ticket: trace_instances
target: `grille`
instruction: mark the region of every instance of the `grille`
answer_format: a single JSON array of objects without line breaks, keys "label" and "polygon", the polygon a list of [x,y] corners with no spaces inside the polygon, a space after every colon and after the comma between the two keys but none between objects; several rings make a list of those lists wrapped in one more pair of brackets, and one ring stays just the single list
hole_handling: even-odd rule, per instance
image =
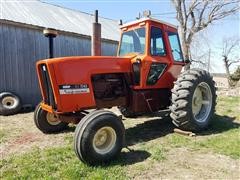
[{"label": "grille", "polygon": [[41,65],[40,70],[41,75],[43,83],[43,90],[45,95],[44,102],[49,105],[52,106],[53,109],[56,109],[56,104],[54,98],[52,86],[50,80],[48,71],[46,65]]}]

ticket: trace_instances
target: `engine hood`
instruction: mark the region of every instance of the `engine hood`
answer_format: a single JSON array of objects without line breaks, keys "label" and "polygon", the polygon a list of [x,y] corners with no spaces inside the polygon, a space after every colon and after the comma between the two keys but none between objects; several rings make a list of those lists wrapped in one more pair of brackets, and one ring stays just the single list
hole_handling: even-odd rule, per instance
[{"label": "engine hood", "polygon": [[56,77],[57,84],[67,84],[76,83],[83,80],[83,79],[87,78],[90,80],[91,75],[94,74],[118,73],[126,73],[130,72],[131,66],[131,60],[133,56],[122,57],[108,56],[76,56],[72,57],[65,57],[57,58],[42,60],[37,63],[37,65],[41,64],[45,64],[47,65],[51,75],[54,70],[55,79]]},{"label": "engine hood", "polygon": [[[131,69],[131,61],[132,57],[123,57],[95,56],[79,56],[75,57],[66,57],[49,59],[38,61],[37,64],[38,75],[40,80],[40,85],[43,79],[41,74],[42,70],[40,69],[47,69],[53,90],[56,103],[60,112],[63,108],[67,112],[76,111],[81,108],[88,107],[95,107],[96,103],[94,98],[92,82],[92,76],[98,74],[104,74],[119,73],[126,74],[130,73]],[[69,88],[65,93],[66,87],[69,87],[74,90],[68,92]],[[44,97],[44,87],[45,86],[41,85],[42,93]],[[60,103],[62,102],[69,102],[67,103]],[[41,67],[45,65],[47,67]],[[83,102],[88,102],[87,104]]]}]

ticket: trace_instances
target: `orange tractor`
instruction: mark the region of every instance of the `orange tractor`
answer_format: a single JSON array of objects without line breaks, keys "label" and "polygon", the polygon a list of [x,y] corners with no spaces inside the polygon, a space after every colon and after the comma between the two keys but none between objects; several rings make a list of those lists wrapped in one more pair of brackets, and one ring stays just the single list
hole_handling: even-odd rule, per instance
[{"label": "orange tractor", "polygon": [[[185,130],[198,131],[207,127],[215,110],[216,96],[214,82],[209,73],[203,70],[195,69],[188,70],[181,72],[184,65],[186,64],[183,59],[180,43],[176,27],[170,24],[149,18],[144,18],[121,26],[121,39],[119,45],[117,57],[97,56],[90,56],[55,58],[38,61],[36,66],[42,95],[43,99],[36,109],[34,117],[36,126],[44,133],[50,133],[59,132],[67,128],[69,122],[77,124],[74,139],[74,146],[76,154],[83,162],[90,164],[96,164],[109,161],[119,154],[124,145],[125,137],[125,129],[120,117],[116,115],[112,112],[104,109],[117,106],[121,112],[125,117],[135,117],[145,115],[150,115],[158,111],[169,109],[172,120],[175,125],[181,129]],[[95,109],[89,112],[88,109]]]}]

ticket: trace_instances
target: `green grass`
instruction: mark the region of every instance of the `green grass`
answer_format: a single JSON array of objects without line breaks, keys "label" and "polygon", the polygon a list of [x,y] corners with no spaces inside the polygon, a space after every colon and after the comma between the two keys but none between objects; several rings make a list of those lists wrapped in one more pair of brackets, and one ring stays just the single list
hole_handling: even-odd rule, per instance
[{"label": "green grass", "polygon": [[113,164],[108,166],[98,167],[91,167],[84,164],[79,161],[75,155],[71,146],[59,148],[53,148],[45,150],[35,149],[31,153],[25,154],[21,156],[13,157],[8,160],[2,160],[0,165],[1,169],[1,179],[82,179],[80,178],[89,179],[125,179],[124,167],[115,162],[116,165]]},{"label": "green grass", "polygon": [[197,143],[198,147],[211,149],[212,150],[217,153],[227,155],[233,158],[238,159],[240,158],[240,136],[239,131],[240,133],[239,128],[237,129],[233,129],[226,132],[218,136],[212,138],[208,138],[208,139],[202,142]]},{"label": "green grass", "polygon": [[240,150],[239,152],[240,146],[240,139],[239,128],[237,128],[228,131],[222,134],[217,135],[212,137],[207,137],[203,139],[201,138],[187,137],[180,135],[176,134],[170,135],[167,137],[167,141],[165,143],[168,147],[175,148],[185,147],[196,151],[200,151],[204,153],[210,152],[217,153],[225,155],[232,157],[230,158],[239,159],[240,157]]},{"label": "green grass", "polygon": [[150,152],[151,154],[151,159],[158,161],[162,161],[166,159],[166,152],[168,151],[161,146],[156,146],[152,148]]},{"label": "green grass", "polygon": [[5,141],[6,133],[4,130],[0,129],[0,142],[4,142]]},{"label": "green grass", "polygon": [[153,140],[152,142],[144,143],[146,142],[138,143],[136,146],[136,148],[141,150],[145,152],[148,152],[150,156],[149,157],[150,160],[158,161],[162,161],[166,160],[166,155],[168,151],[163,145],[158,142],[157,142]]},{"label": "green grass", "polygon": [[198,150],[206,152],[211,151],[217,153],[223,154],[231,157],[235,159],[240,159],[240,127],[239,120],[236,119],[240,114],[237,108],[239,108],[240,97],[220,97],[218,100],[218,104],[216,110],[216,115],[214,115],[212,122],[207,130],[199,134],[200,138],[188,137],[176,134],[172,134],[168,136],[166,142],[167,146],[178,147],[187,147],[194,150]]},{"label": "green grass", "polygon": [[198,146],[201,147],[207,148],[214,151],[214,152],[219,153],[230,156],[233,158],[240,158],[240,123],[239,125],[240,119],[239,107],[240,103],[240,97],[219,97],[217,102],[218,102],[216,110],[216,114],[214,117],[212,124],[210,126],[208,131],[204,132],[207,135],[214,135],[215,133],[215,136],[207,138],[206,140],[198,143]]},{"label": "green grass", "polygon": [[239,122],[240,120],[240,97],[225,97],[223,96],[221,97],[222,96],[218,97],[217,102],[217,113],[220,115],[231,117],[233,117],[237,119]]},{"label": "green grass", "polygon": [[[218,100],[217,110],[209,129],[200,134],[195,137],[188,137],[173,133],[169,124],[163,123],[159,120],[155,120],[133,126],[127,130],[127,140],[131,144],[130,148],[134,148],[135,151],[131,152],[122,152],[121,156],[107,166],[95,167],[88,166],[79,161],[74,152],[72,146],[73,140],[71,134],[66,134],[65,140],[66,144],[64,147],[44,149],[45,150],[35,149],[28,153],[1,160],[0,167],[1,174],[0,178],[3,179],[128,179],[127,175],[126,175],[129,169],[139,172],[142,172],[155,163],[167,160],[168,151],[175,148],[187,148],[200,153],[218,153],[223,154],[235,159],[240,159],[240,125],[234,121],[239,117],[239,107],[240,97],[220,97]],[[0,132],[1,139],[4,139],[4,132]],[[143,162],[147,159],[147,166],[139,162]],[[166,129],[170,127],[170,131]]]}]

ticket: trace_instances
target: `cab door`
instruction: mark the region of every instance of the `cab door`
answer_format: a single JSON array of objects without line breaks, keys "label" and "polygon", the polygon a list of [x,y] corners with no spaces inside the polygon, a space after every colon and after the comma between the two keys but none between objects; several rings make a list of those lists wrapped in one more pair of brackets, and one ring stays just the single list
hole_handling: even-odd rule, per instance
[{"label": "cab door", "polygon": [[[180,74],[183,67],[185,65],[183,56],[180,43],[179,37],[177,31],[171,31],[170,30],[166,31],[166,32],[168,40],[169,47],[172,64],[170,69],[169,70],[169,71],[172,75],[174,81],[176,81],[177,78],[179,74]],[[173,88],[173,83],[172,86]]]},{"label": "cab door", "polygon": [[148,89],[155,89],[164,88],[169,86],[169,81],[161,81],[162,77],[165,77],[166,75],[167,70],[172,62],[170,61],[171,57],[167,50],[168,50],[166,43],[167,40],[165,36],[166,36],[164,30],[162,26],[156,23],[149,26],[148,37],[147,56],[144,57],[142,65],[141,86],[141,88]]},{"label": "cab door", "polygon": [[166,47],[164,39],[164,33],[163,29],[159,26],[150,26],[150,36],[149,48],[148,52],[149,56],[147,57],[146,58],[146,62],[147,60],[149,66],[147,74],[145,76],[145,84],[147,88],[153,88],[158,82],[168,66],[169,66],[170,63],[168,55],[166,49]]},{"label": "cab door", "polygon": [[184,64],[182,51],[181,48],[179,37],[177,32],[169,31],[167,32],[168,40],[170,45],[172,60],[173,58],[173,63],[176,65],[182,65]]},{"label": "cab door", "polygon": [[173,87],[173,81],[175,81],[177,77],[180,73],[184,64],[183,59],[179,38],[177,32],[177,30],[168,26],[156,24],[152,24],[149,28],[149,38],[147,55],[144,59],[142,70],[141,81],[142,88],[147,89],[161,89],[165,88],[170,89]]}]

